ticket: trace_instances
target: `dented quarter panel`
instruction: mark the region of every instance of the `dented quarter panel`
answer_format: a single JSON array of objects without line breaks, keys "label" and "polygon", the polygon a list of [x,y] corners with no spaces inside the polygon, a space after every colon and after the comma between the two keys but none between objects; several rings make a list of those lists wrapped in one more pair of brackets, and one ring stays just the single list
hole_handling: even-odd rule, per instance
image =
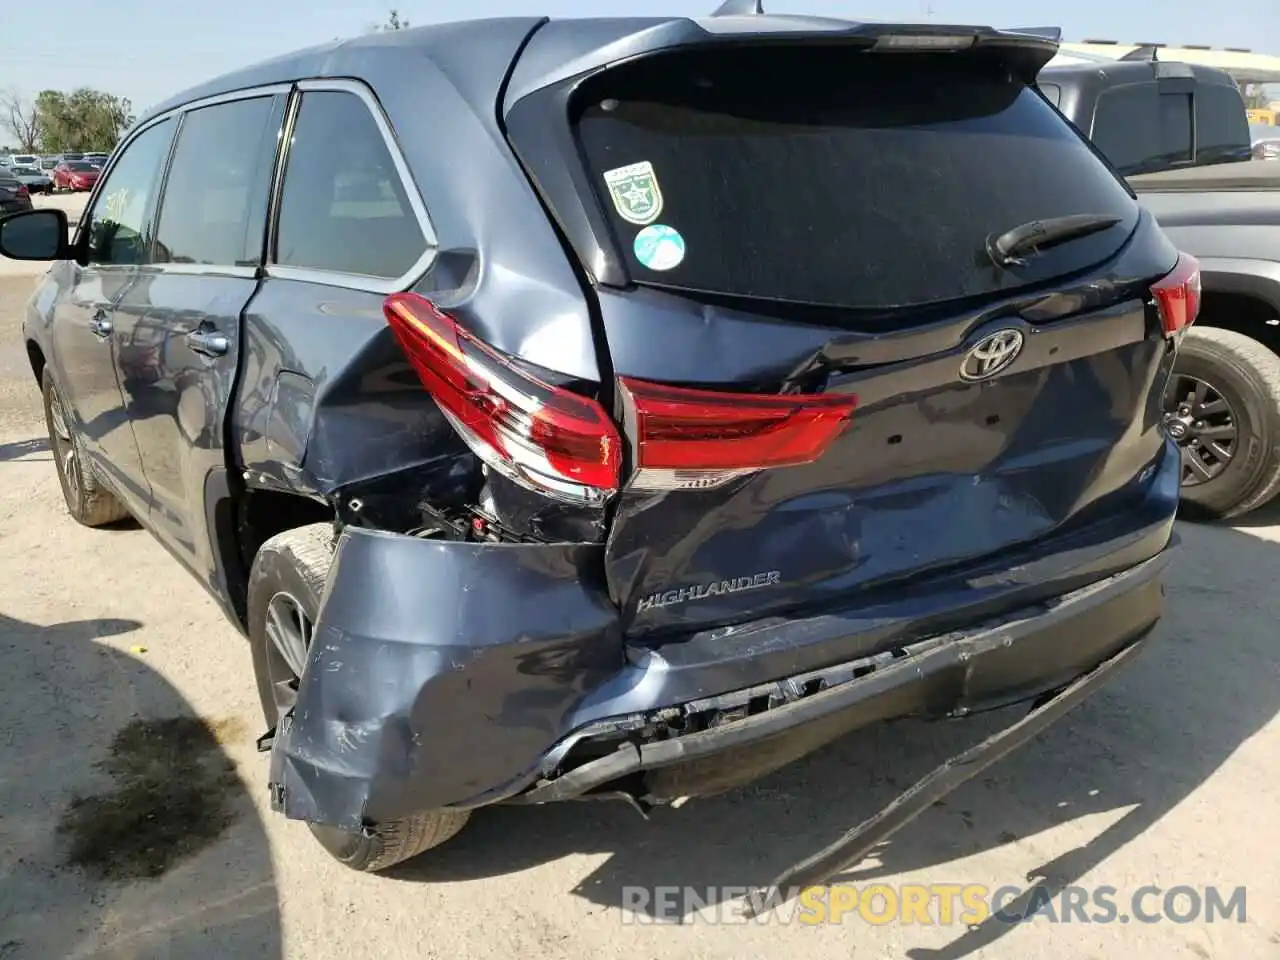
[{"label": "dented quarter panel", "polygon": [[[272,80],[358,76],[369,85],[388,117],[427,209],[438,245],[434,260],[412,288],[427,296],[496,348],[590,387],[600,379],[591,320],[583,290],[534,193],[504,141],[497,122],[497,93],[522,41],[542,22],[528,18],[496,22],[448,25],[432,30],[426,41],[420,32],[356,39],[282,67]],[[462,448],[411,371],[385,324],[381,294],[268,276],[246,316],[244,375],[234,425],[244,470],[251,483],[325,497],[343,486],[461,453]],[[448,129],[448,148],[441,147],[440,131]]]},{"label": "dented quarter panel", "polygon": [[616,613],[603,592],[599,544],[499,545],[423,540],[351,528],[341,538],[289,735],[277,738],[273,753],[273,783],[283,783],[288,816],[350,827],[461,801],[534,766],[547,746],[561,735],[580,700],[624,667]]},{"label": "dented quarter panel", "polygon": [[461,452],[461,444],[413,373],[384,323],[380,295],[317,284],[267,278],[245,316],[245,371],[234,425],[245,469],[255,483],[311,495],[329,495],[342,486]]}]

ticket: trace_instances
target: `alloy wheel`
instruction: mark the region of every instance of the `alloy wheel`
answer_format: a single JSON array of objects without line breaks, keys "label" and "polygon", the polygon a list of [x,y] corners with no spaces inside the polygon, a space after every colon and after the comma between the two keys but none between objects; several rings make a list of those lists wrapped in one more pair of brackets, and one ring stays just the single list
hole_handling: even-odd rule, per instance
[{"label": "alloy wheel", "polygon": [[1230,466],[1238,449],[1238,422],[1234,411],[1220,390],[1207,381],[1175,372],[1165,396],[1164,421],[1166,429],[1179,447],[1182,460],[1182,486],[1195,486],[1215,479]]},{"label": "alloy wheel", "polygon": [[51,389],[49,398],[50,418],[52,429],[53,452],[57,463],[60,477],[65,485],[68,501],[73,502],[79,499],[83,486],[81,473],[82,465],[56,389]]},{"label": "alloy wheel", "polygon": [[267,667],[278,717],[283,717],[295,704],[301,675],[304,671],[312,634],[312,622],[295,597],[284,591],[270,598],[266,613],[265,631],[270,644],[267,654]]}]

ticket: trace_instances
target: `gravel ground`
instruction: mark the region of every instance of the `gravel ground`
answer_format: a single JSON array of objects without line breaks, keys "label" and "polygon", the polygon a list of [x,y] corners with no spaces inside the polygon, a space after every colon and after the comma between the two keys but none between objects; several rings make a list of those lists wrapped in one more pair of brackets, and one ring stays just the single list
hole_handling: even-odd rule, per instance
[{"label": "gravel ground", "polygon": [[[460,838],[385,878],[354,875],[328,861],[301,826],[269,813],[247,648],[181,568],[143,530],[84,530],[65,517],[17,324],[36,270],[0,265],[0,376],[0,778],[0,960],[73,957],[511,958],[590,957],[736,958],[759,955],[949,958],[1256,958],[1280,956],[1280,666],[1280,511],[1273,509],[1234,528],[1182,525],[1183,548],[1169,583],[1169,607],[1157,641],[1132,667],[1058,726],[946,800],[847,877],[854,883],[1115,886],[1121,903],[1142,885],[1247,888],[1247,922],[1080,923],[868,924],[854,914],[841,925],[711,925],[690,914],[683,925],[628,925],[623,887],[753,884],[852,825],[932,765],[987,733],[1001,717],[938,725],[908,724],[857,734],[748,790],[655,813],[647,825],[627,809],[602,804],[481,811]],[[203,717],[209,729],[176,730],[170,717]],[[143,801],[157,805],[136,823],[127,819]]]}]

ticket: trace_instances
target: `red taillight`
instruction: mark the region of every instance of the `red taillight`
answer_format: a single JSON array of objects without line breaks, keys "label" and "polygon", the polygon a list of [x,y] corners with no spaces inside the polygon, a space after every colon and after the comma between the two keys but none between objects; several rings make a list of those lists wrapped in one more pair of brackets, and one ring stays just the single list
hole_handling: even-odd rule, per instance
[{"label": "red taillight", "polygon": [[841,432],[857,405],[855,395],[759,395],[678,388],[620,376],[618,384],[635,426],[637,485],[662,488],[712,485],[744,472],[809,463],[818,459]]},{"label": "red taillight", "polygon": [[1201,301],[1201,278],[1199,261],[1184,253],[1180,255],[1174,270],[1152,286],[1151,290],[1157,309],[1165,336],[1174,337],[1194,323],[1199,313]]},{"label": "red taillight", "polygon": [[597,502],[615,492],[620,484],[621,442],[615,425],[598,402],[543,382],[522,371],[420,295],[399,292],[385,299],[384,312],[392,331],[427,390],[466,443],[484,462],[510,479],[544,493],[567,500]]},{"label": "red taillight", "polygon": [[19,184],[16,190],[16,195],[20,197],[24,197],[29,195],[29,191],[27,187],[23,184]]}]

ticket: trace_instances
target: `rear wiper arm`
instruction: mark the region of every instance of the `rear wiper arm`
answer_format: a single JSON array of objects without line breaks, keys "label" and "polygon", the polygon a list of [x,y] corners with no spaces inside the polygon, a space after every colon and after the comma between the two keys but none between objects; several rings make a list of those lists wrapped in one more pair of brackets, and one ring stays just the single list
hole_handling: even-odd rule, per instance
[{"label": "rear wiper arm", "polygon": [[1115,215],[1089,214],[1079,214],[1032,221],[1013,228],[1001,234],[988,236],[985,249],[995,265],[1001,268],[1026,265],[1024,254],[1038,252],[1042,249],[1106,230],[1122,222],[1123,218]]}]

